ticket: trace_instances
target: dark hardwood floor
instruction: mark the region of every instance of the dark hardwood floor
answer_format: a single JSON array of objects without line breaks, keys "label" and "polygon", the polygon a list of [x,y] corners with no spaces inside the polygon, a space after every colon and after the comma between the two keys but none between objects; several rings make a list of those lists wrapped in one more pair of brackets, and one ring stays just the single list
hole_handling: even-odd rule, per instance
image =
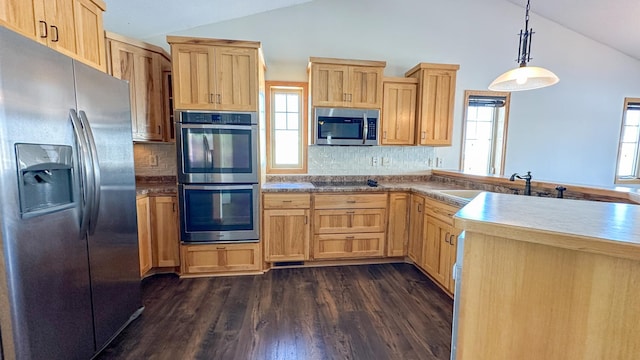
[{"label": "dark hardwood floor", "polygon": [[189,279],[181,279],[173,275],[159,275],[143,280],[143,301],[146,310],[107,347],[97,359],[314,359],[449,359],[452,310],[452,301],[425,276],[409,264],[370,265],[272,270],[264,275]]}]

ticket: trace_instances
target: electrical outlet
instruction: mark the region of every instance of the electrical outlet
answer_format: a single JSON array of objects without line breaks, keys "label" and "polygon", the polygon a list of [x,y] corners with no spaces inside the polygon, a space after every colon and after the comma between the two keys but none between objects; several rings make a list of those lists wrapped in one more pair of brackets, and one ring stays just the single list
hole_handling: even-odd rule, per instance
[{"label": "electrical outlet", "polygon": [[157,155],[149,155],[148,160],[149,166],[154,166],[152,167],[158,166],[158,159]]},{"label": "electrical outlet", "polygon": [[427,164],[429,167],[433,167],[433,160],[432,158],[428,158],[427,163]]},{"label": "electrical outlet", "polygon": [[437,159],[436,157],[436,167],[442,167],[443,163],[443,159],[438,157]]},{"label": "electrical outlet", "polygon": [[372,158],[372,165],[373,167],[377,167],[379,164],[379,158],[375,156],[373,157]]},{"label": "electrical outlet", "polygon": [[382,166],[390,166],[391,164],[391,158],[387,157],[382,157]]}]

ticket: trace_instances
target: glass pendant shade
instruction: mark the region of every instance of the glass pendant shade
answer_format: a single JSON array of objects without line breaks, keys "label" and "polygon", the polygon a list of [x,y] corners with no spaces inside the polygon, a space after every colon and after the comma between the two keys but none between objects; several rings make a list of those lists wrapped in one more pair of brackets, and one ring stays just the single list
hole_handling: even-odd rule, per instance
[{"label": "glass pendant shade", "polygon": [[496,91],[516,91],[529,90],[541,88],[555,84],[559,82],[559,78],[552,72],[544,68],[532,66],[522,66],[508,71],[496,78],[489,86],[489,90]]}]

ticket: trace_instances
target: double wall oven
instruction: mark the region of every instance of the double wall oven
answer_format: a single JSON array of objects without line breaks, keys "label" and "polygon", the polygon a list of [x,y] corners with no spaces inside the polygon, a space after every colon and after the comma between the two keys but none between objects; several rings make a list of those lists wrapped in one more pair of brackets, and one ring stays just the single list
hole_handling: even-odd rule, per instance
[{"label": "double wall oven", "polygon": [[251,112],[230,112],[178,111],[176,115],[176,144],[178,156],[178,186],[180,209],[180,219],[181,241],[187,243],[255,242],[259,240],[258,129],[257,113]]}]

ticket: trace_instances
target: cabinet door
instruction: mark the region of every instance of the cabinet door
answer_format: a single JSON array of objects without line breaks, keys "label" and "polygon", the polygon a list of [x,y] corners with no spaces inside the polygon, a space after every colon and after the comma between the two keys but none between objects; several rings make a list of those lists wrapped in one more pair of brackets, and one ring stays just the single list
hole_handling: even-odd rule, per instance
[{"label": "cabinet door", "polygon": [[148,197],[137,199],[136,205],[137,213],[138,236],[139,248],[140,274],[142,276],[152,268],[152,245],[151,236],[150,201]]},{"label": "cabinet door", "polygon": [[112,76],[129,81],[131,109],[133,140],[162,140],[162,110],[161,71],[159,61],[160,55],[128,44],[116,41],[111,41]]},{"label": "cabinet door", "polygon": [[416,142],[414,138],[416,107],[416,98],[417,84],[391,83],[385,83],[383,87],[382,126],[382,139],[381,143],[384,145],[412,145]]},{"label": "cabinet door", "polygon": [[421,145],[451,145],[451,141],[453,121],[453,112],[456,78],[456,71],[452,70],[428,69],[423,71],[421,95],[420,127],[417,142]]},{"label": "cabinet door", "polygon": [[351,66],[349,69],[349,90],[347,96],[348,107],[380,109],[382,105],[382,93],[383,89],[382,82],[382,77],[383,69],[375,67],[365,67]]},{"label": "cabinet door", "polygon": [[45,8],[45,15],[48,26],[48,46],[64,54],[75,58],[78,53],[77,38],[76,32],[81,30],[76,28],[76,23],[75,19],[76,13],[74,7],[78,5],[76,0],[44,0]]},{"label": "cabinet door", "polygon": [[422,196],[413,194],[411,197],[410,224],[410,228],[408,250],[408,256],[414,263],[418,265],[422,263],[422,247],[423,249],[422,231],[424,219],[424,199]]},{"label": "cabinet door", "polygon": [[44,4],[42,0],[0,0],[0,23],[10,29],[39,42],[46,43],[49,29],[49,24],[45,21]]},{"label": "cabinet door", "polygon": [[448,264],[447,269],[447,288],[452,295],[455,291],[455,281],[453,278],[453,266],[456,262],[457,250],[457,241],[460,234],[462,230],[451,227],[451,236],[448,240],[447,244],[448,248],[447,258],[442,262],[446,262]]},{"label": "cabinet door", "polygon": [[384,233],[355,233],[351,234],[323,234],[314,236],[314,259],[331,259],[352,258],[375,257],[380,257],[384,255]]},{"label": "cabinet door", "polygon": [[264,230],[263,237],[265,249],[265,259],[267,262],[288,261],[303,261],[309,259],[309,243],[310,235],[309,210],[305,209],[285,209],[281,210],[264,210]]},{"label": "cabinet door", "polygon": [[186,274],[200,274],[209,273],[258,271],[261,269],[260,251],[260,243],[252,243],[250,244],[231,244],[209,245],[185,245],[181,247],[182,261],[183,266],[182,271]]},{"label": "cabinet door", "polygon": [[426,214],[423,227],[423,239],[424,243],[422,261],[422,268],[438,282],[446,288],[449,284],[447,277],[449,273],[447,268],[449,261],[449,247],[447,242],[451,234],[451,227],[447,224]]},{"label": "cabinet door", "polygon": [[103,22],[103,9],[99,7],[90,0],[75,0],[75,6],[74,4],[76,34],[77,54],[75,57],[81,61],[102,71],[106,71],[106,61],[105,40]]},{"label": "cabinet door", "polygon": [[214,52],[212,47],[206,46],[186,45],[176,44],[171,46],[172,60],[172,72],[174,103],[175,109],[194,110],[215,110],[216,106],[214,96]]},{"label": "cabinet door", "polygon": [[387,256],[393,257],[398,256],[406,256],[407,252],[407,240],[409,237],[409,220],[410,198],[409,194],[403,193],[392,193],[390,196],[390,205],[388,225],[387,248]]},{"label": "cabinet door", "polygon": [[177,201],[175,196],[153,197],[152,226],[153,234],[152,238],[153,242],[153,265],[159,267],[174,267],[180,265],[179,254],[179,237],[177,207]]},{"label": "cabinet door", "polygon": [[214,94],[216,105],[219,110],[257,111],[258,73],[257,50],[253,49],[232,47],[215,47],[215,90]]},{"label": "cabinet door", "polygon": [[164,133],[163,140],[166,142],[175,142],[175,130],[173,104],[172,74],[171,71],[171,62],[163,56],[160,56],[160,61],[162,72],[162,97],[164,129]]},{"label": "cabinet door", "polygon": [[344,65],[320,64],[312,64],[311,84],[312,106],[339,107],[343,107],[347,98],[349,75],[349,67]]}]

